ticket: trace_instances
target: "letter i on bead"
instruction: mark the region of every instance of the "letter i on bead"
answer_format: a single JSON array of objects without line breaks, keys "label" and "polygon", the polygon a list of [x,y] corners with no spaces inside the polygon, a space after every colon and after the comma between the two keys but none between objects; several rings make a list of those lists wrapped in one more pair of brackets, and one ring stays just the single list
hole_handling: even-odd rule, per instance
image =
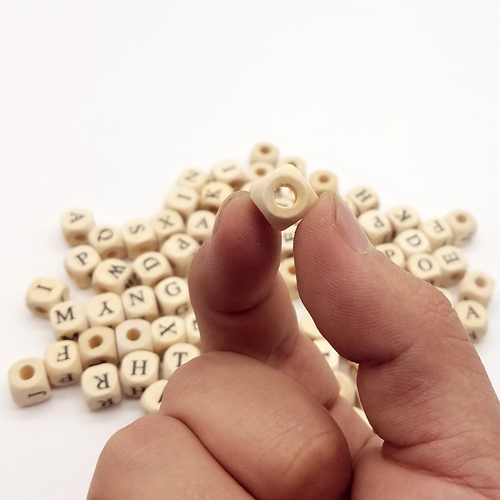
[{"label": "letter i on bead", "polygon": [[17,362],[9,369],[8,376],[11,393],[15,403],[21,407],[34,405],[45,401],[50,398],[52,393],[46,372],[43,359],[32,357],[23,359]]}]

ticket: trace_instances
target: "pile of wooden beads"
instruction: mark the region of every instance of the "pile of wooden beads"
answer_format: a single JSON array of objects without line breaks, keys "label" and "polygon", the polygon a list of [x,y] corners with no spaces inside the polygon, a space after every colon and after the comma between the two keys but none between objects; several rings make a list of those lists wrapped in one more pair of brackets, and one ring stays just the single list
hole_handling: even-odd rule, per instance
[{"label": "pile of wooden beads", "polygon": [[[282,262],[279,269],[287,284],[292,299],[298,299],[293,252],[293,241],[297,224],[321,193],[327,190],[337,191],[337,179],[334,173],[324,170],[315,172],[306,180],[305,161],[296,157],[279,157],[278,150],[272,144],[258,144],[252,150],[247,171],[236,161],[227,160],[217,163],[209,173],[198,169],[185,169],[166,199],[164,208],[150,219],[133,220],[120,228],[109,225],[95,226],[91,212],[81,209],[68,210],[61,218],[62,232],[71,249],[65,258],[64,265],[71,280],[80,288],[93,288],[97,294],[86,304],[70,299],[68,286],[54,278],[42,277],[35,280],[28,289],[26,303],[31,311],[50,320],[57,341],[45,352],[45,358],[26,358],[15,363],[8,372],[13,399],[19,406],[28,406],[47,400],[51,394],[51,387],[60,387],[81,382],[84,398],[91,409],[96,410],[118,404],[124,396],[138,398],[146,413],[156,413],[159,409],[164,388],[169,378],[177,368],[199,354],[200,336],[190,302],[186,278],[190,264],[197,250],[211,236],[216,214],[224,199],[236,190],[249,190],[253,200],[273,227],[282,231]],[[459,283],[459,300],[454,306],[472,341],[483,338],[487,328],[486,308],[493,289],[493,278],[481,272],[467,272],[467,263],[461,247],[472,238],[476,230],[476,223],[472,215],[463,210],[422,221],[414,209],[406,205],[398,205],[385,212],[380,211],[378,195],[369,186],[358,186],[347,193],[345,199],[373,244],[399,266],[436,286],[448,287]],[[307,312],[300,320],[299,327],[317,345],[339,380],[341,392],[352,404],[356,403],[355,387],[351,378],[338,369],[343,361],[317,329]],[[355,379],[356,365],[351,363],[351,373]],[[451,302],[451,296],[445,288],[440,288]]]}]

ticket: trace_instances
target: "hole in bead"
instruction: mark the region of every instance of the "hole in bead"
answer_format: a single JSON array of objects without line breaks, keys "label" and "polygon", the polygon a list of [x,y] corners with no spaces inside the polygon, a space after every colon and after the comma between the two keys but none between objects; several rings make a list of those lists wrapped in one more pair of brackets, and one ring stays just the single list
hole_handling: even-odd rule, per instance
[{"label": "hole in bead", "polygon": [[75,240],[81,242],[85,241],[86,239],[86,235],[84,234],[76,234],[74,237]]},{"label": "hole in bead", "polygon": [[465,223],[467,220],[467,216],[464,214],[457,214],[456,219],[457,221],[461,223]]},{"label": "hole in bead", "polygon": [[475,284],[479,287],[485,287],[487,283],[485,279],[481,277],[479,277],[475,279]]},{"label": "hole in bead", "polygon": [[96,335],[89,339],[88,344],[91,349],[94,349],[100,346],[103,342],[103,340],[101,336],[100,335]]},{"label": "hole in bead", "polygon": [[141,333],[138,329],[134,328],[128,331],[126,336],[128,340],[132,341],[136,341],[140,338],[141,334]]},{"label": "hole in bead", "polygon": [[19,377],[23,380],[27,380],[31,379],[34,375],[35,373],[35,369],[30,365],[25,365],[20,369],[19,373]]},{"label": "hole in bead", "polygon": [[46,314],[47,312],[47,310],[42,307],[38,306],[36,308],[35,306],[35,311],[41,314]]},{"label": "hole in bead", "polygon": [[293,206],[296,202],[297,198],[297,193],[294,187],[288,184],[285,184],[280,186],[275,190],[274,195],[274,200],[277,206],[285,208],[289,208]]},{"label": "hole in bead", "polygon": [[117,256],[117,252],[113,250],[111,250],[108,254],[108,258],[116,258]]},{"label": "hole in bead", "polygon": [[267,172],[266,171],[264,168],[260,167],[256,169],[256,174],[259,176],[265,176]]},{"label": "hole in bead", "polygon": [[270,149],[267,145],[263,145],[260,149],[261,153],[266,154],[270,153]]},{"label": "hole in bead", "polygon": [[328,175],[324,174],[323,174],[319,177],[319,181],[322,183],[327,183],[330,179]]}]

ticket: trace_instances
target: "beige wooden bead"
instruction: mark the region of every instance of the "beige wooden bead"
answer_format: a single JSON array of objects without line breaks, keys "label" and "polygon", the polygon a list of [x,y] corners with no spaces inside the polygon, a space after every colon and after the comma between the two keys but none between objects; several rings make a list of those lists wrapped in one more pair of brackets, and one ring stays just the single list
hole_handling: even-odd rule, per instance
[{"label": "beige wooden bead", "polygon": [[132,264],[132,268],[139,283],[153,288],[157,283],[166,278],[173,275],[173,270],[171,265],[167,258],[159,252],[146,252],[137,257]]},{"label": "beige wooden bead", "polygon": [[448,300],[453,307],[454,301],[453,297],[449,290],[448,289],[440,287],[436,287],[436,289],[440,291]]},{"label": "beige wooden bead", "polygon": [[400,247],[404,254],[407,260],[412,255],[419,253],[431,253],[431,248],[430,243],[426,235],[418,229],[410,229],[400,232],[394,239],[394,243]]},{"label": "beige wooden bead", "polygon": [[396,235],[407,229],[413,229],[418,227],[420,222],[420,217],[416,210],[410,206],[405,204],[400,204],[393,207],[386,212],[386,215],[392,226],[394,231],[394,235]]},{"label": "beige wooden bead", "polygon": [[14,402],[21,407],[34,405],[45,401],[50,398],[52,393],[46,372],[43,359],[34,357],[30,357],[18,361],[11,366],[8,373],[8,377],[10,389]]},{"label": "beige wooden bead", "polygon": [[121,229],[111,225],[103,225],[92,228],[88,236],[88,242],[98,253],[103,260],[111,258],[124,259],[127,255],[127,250]]},{"label": "beige wooden bead", "polygon": [[176,343],[166,350],[163,357],[163,376],[165,379],[169,379],[175,371],[181,366],[185,364],[192,359],[199,356],[201,353],[198,347],[188,343]]},{"label": "beige wooden bead", "polygon": [[239,191],[245,191],[250,192],[252,188],[257,182],[258,181],[247,181],[247,182],[243,184]]},{"label": "beige wooden bead", "polygon": [[321,333],[315,324],[313,319],[308,311],[305,311],[301,318],[299,322],[299,329],[306,335],[313,340],[322,339],[323,337]]},{"label": "beige wooden bead", "polygon": [[66,256],[64,263],[65,269],[72,280],[79,288],[89,288],[92,284],[92,275],[97,266],[101,262],[101,258],[96,250],[91,245],[79,245],[71,249]]},{"label": "beige wooden bead", "polygon": [[161,313],[166,316],[173,315],[185,317],[192,309],[189,297],[189,292],[187,282],[184,278],[174,276],[162,280],[154,289],[155,293]]},{"label": "beige wooden bead", "polygon": [[111,258],[103,261],[98,265],[93,274],[92,279],[92,286],[97,293],[102,294],[108,292],[112,292],[121,295],[125,289],[138,283],[133,270],[124,260]]},{"label": "beige wooden bead", "polygon": [[44,359],[45,363],[46,372],[49,380],[52,385],[57,387],[71,385],[79,382],[83,370],[77,343],[70,340],[63,340],[55,343],[46,350]]},{"label": "beige wooden bead", "polygon": [[64,238],[70,246],[74,246],[87,243],[88,239],[88,235],[94,225],[93,216],[90,211],[83,209],[76,208],[66,211],[61,217],[61,227]]},{"label": "beige wooden bead", "polygon": [[250,165],[259,162],[265,162],[274,166],[275,166],[278,159],[279,153],[278,149],[273,145],[269,143],[259,143],[254,146],[251,152],[250,159]]},{"label": "beige wooden bead", "polygon": [[49,314],[51,325],[55,335],[56,340],[77,340],[79,334],[88,328],[88,321],[85,312],[84,306],[81,302],[74,300],[69,300],[57,304],[52,307]]},{"label": "beige wooden bead", "polygon": [[310,175],[309,181],[312,187],[319,197],[323,192],[328,191],[337,192],[338,186],[337,176],[334,173],[327,170],[319,170]]},{"label": "beige wooden bead", "polygon": [[465,301],[460,301],[455,304],[455,309],[463,326],[471,341],[474,342],[481,340],[486,334],[488,326],[488,317],[486,309],[482,304],[474,300],[463,300]]},{"label": "beige wooden bead", "polygon": [[153,343],[150,323],[148,321],[141,319],[129,319],[117,325],[115,331],[117,351],[120,359],[130,352],[138,350],[146,350],[153,351]]},{"label": "beige wooden bead", "polygon": [[406,262],[406,268],[410,273],[419,278],[436,286],[440,286],[442,272],[437,260],[434,256],[428,253],[418,253],[410,256]]},{"label": "beige wooden bead", "polygon": [[176,186],[169,192],[164,205],[166,209],[171,209],[177,211],[182,216],[184,220],[188,218],[190,214],[191,214],[198,209],[200,201],[200,193],[191,187],[181,186]]},{"label": "beige wooden bead", "polygon": [[215,164],[212,169],[211,173],[215,181],[229,184],[235,191],[242,186],[246,179],[242,166],[236,160],[224,160]]},{"label": "beige wooden bead", "polygon": [[326,339],[322,338],[314,340],[313,341],[323,355],[328,364],[333,370],[337,370],[339,365],[340,357],[339,355]]},{"label": "beige wooden bead", "polygon": [[281,258],[285,259],[293,256],[293,246],[297,225],[295,224],[282,231],[281,236],[282,234]]},{"label": "beige wooden bead", "polygon": [[124,291],[121,297],[124,311],[127,319],[132,319],[139,318],[144,319],[150,322],[158,318],[159,314],[156,298],[153,290],[151,287],[143,285],[140,285],[131,287]]},{"label": "beige wooden bead", "polygon": [[246,174],[247,181],[255,182],[261,179],[271,173],[275,170],[274,166],[268,163],[260,161],[255,163],[251,164]]},{"label": "beige wooden bead", "polygon": [[86,402],[91,410],[98,410],[119,404],[122,400],[122,396],[117,368],[114,364],[104,363],[87,368],[83,373],[81,379],[82,390]]},{"label": "beige wooden bead", "polygon": [[470,212],[463,210],[455,210],[445,215],[444,218],[451,228],[453,235],[453,239],[452,244],[456,246],[463,246],[471,240],[477,231],[477,224],[475,219]]},{"label": "beige wooden bead", "polygon": [[200,194],[204,185],[208,183],[211,179],[210,174],[201,169],[195,168],[188,168],[182,172],[177,181],[177,185],[191,188],[195,190]]},{"label": "beige wooden bead", "polygon": [[160,356],[162,356],[167,348],[176,343],[183,342],[187,342],[187,337],[185,321],[184,319],[178,316],[163,316],[152,322],[151,327],[154,348],[154,352]]},{"label": "beige wooden bead", "polygon": [[356,217],[358,217],[360,213],[360,212],[357,206],[350,198],[346,197],[344,198],[343,199],[346,204],[351,210],[355,216]]},{"label": "beige wooden bead", "polygon": [[150,415],[154,415],[158,414],[160,409],[163,398],[163,394],[168,381],[164,379],[160,379],[148,386],[140,398],[140,406],[146,413]]},{"label": "beige wooden bead", "polygon": [[121,296],[112,292],[108,292],[103,294],[98,294],[91,298],[87,304],[87,318],[90,326],[107,326],[114,327],[121,322],[125,320],[125,315],[121,298]]},{"label": "beige wooden bead", "polygon": [[358,221],[373,245],[377,245],[389,242],[392,240],[393,232],[392,226],[388,218],[380,211],[376,209],[369,209],[358,216]]},{"label": "beige wooden bead", "polygon": [[197,243],[202,244],[211,236],[215,222],[215,214],[212,212],[204,210],[198,210],[189,216],[186,226],[186,233],[193,238]]},{"label": "beige wooden bead", "polygon": [[431,246],[431,250],[433,251],[442,246],[451,244],[453,240],[453,236],[451,228],[444,218],[433,217],[421,222],[419,228],[428,238]]},{"label": "beige wooden bead", "polygon": [[152,216],[151,223],[156,234],[159,246],[171,236],[178,233],[184,233],[186,229],[185,223],[181,215],[176,211],[172,209],[165,209]]},{"label": "beige wooden bead", "polygon": [[99,326],[90,328],[81,333],[78,339],[78,345],[83,369],[87,369],[88,367],[103,363],[110,363],[118,366],[118,355],[114,331],[111,327]]},{"label": "beige wooden bead", "polygon": [[345,198],[350,200],[357,209],[358,214],[354,215],[358,215],[368,210],[373,209],[377,209],[379,206],[379,200],[378,196],[373,189],[365,185],[361,185],[354,188],[348,192]]},{"label": "beige wooden bead", "polygon": [[460,283],[458,292],[459,300],[474,300],[480,303],[485,307],[487,307],[493,291],[494,285],[494,281],[492,277],[482,272],[474,271],[476,272],[467,272]]},{"label": "beige wooden bead", "polygon": [[144,350],[139,350],[131,352],[124,356],[120,364],[119,373],[120,381],[123,394],[129,397],[138,398],[145,392],[146,388],[158,380],[159,376],[159,371],[160,359],[158,355],[153,352]]},{"label": "beige wooden bead", "polygon": [[150,251],[154,251],[158,249],[158,243],[155,232],[151,223],[145,219],[136,219],[124,225],[122,230],[127,250],[127,254],[130,259],[134,259],[141,254]]},{"label": "beige wooden bead", "polygon": [[296,271],[295,267],[294,258],[290,257],[281,261],[279,268],[279,272],[283,277],[288,288],[289,293],[292,300],[299,298],[299,295],[297,285]]},{"label": "beige wooden bead", "polygon": [[349,372],[352,378],[353,378],[356,382],[358,373],[359,368],[359,364],[355,362],[348,360],[346,360]]},{"label": "beige wooden bead", "polygon": [[304,160],[298,157],[294,156],[287,156],[279,159],[277,166],[278,169],[283,166],[286,165],[291,165],[297,169],[305,178],[306,174],[306,164]]},{"label": "beige wooden bead", "polygon": [[40,277],[33,281],[29,287],[26,296],[26,305],[32,312],[42,317],[49,318],[49,312],[52,307],[58,303],[69,299],[69,287],[55,278],[47,277]]},{"label": "beige wooden bead", "polygon": [[201,245],[191,236],[186,234],[175,234],[168,239],[162,246],[160,250],[172,265],[173,269],[175,275],[184,277],[188,275],[189,268],[194,257]]},{"label": "beige wooden bead", "polygon": [[460,248],[452,245],[447,245],[437,249],[433,253],[433,255],[436,259],[441,269],[442,275],[440,286],[447,287],[457,284],[464,276],[467,270],[467,261],[464,254]]},{"label": "beige wooden bead", "polygon": [[[273,172],[254,185],[250,193],[251,198],[259,209],[274,228],[282,231],[302,218],[305,214],[312,206],[318,198],[311,186],[303,176],[297,174],[295,167],[288,165],[284,165]],[[277,190],[283,186],[292,190],[296,201],[288,208],[279,206],[276,201],[275,196]]]},{"label": "beige wooden bead", "polygon": [[344,397],[352,406],[354,406],[356,393],[353,381],[348,375],[338,370],[334,370],[334,374],[336,378],[339,385],[339,390],[340,396]]},{"label": "beige wooden bead", "polygon": [[405,268],[406,259],[403,252],[399,246],[394,243],[382,243],[384,244],[377,245],[376,249],[382,252],[393,262],[400,267]]},{"label": "beige wooden bead", "polygon": [[200,200],[200,209],[204,210],[208,210],[216,213],[225,199],[235,190],[226,183],[214,181],[210,182],[203,187]]},{"label": "beige wooden bead", "polygon": [[184,318],[187,338],[187,342],[200,348],[201,342],[200,332],[198,326],[197,320],[193,311]]}]

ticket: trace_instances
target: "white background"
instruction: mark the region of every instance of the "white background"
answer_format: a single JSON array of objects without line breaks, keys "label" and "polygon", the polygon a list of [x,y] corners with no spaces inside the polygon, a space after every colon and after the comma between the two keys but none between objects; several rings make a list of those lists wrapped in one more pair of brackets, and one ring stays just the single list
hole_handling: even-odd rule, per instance
[{"label": "white background", "polygon": [[[383,211],[402,201],[414,206],[424,218],[465,207],[475,215],[480,226],[476,239],[464,249],[471,269],[487,271],[500,283],[499,249],[500,87],[500,3],[496,1],[292,1],[32,2],[1,0],[0,5],[0,224],[1,231],[0,302],[1,323],[0,380],[0,498],[18,499],[84,499],[99,452],[110,435],[142,414],[135,400],[101,413],[89,412],[77,387],[55,390],[51,400],[34,408],[18,409],[9,396],[6,373],[11,364],[23,357],[43,354],[54,338],[46,321],[33,316],[24,306],[25,291],[34,278],[47,274],[68,281],[61,263],[68,249],[59,231],[59,216],[70,207],[86,207],[94,213],[96,222],[120,225],[133,218],[149,217],[159,210],[181,170],[191,165],[209,169],[218,159],[236,158],[246,165],[251,147],[261,139],[275,143],[284,155],[295,154],[307,160],[309,172],[324,167],[337,172],[341,194],[363,182],[377,190]],[[499,290],[489,306],[490,330],[477,348],[499,394],[500,390]],[[71,287],[72,296],[87,301],[92,293]]]}]

